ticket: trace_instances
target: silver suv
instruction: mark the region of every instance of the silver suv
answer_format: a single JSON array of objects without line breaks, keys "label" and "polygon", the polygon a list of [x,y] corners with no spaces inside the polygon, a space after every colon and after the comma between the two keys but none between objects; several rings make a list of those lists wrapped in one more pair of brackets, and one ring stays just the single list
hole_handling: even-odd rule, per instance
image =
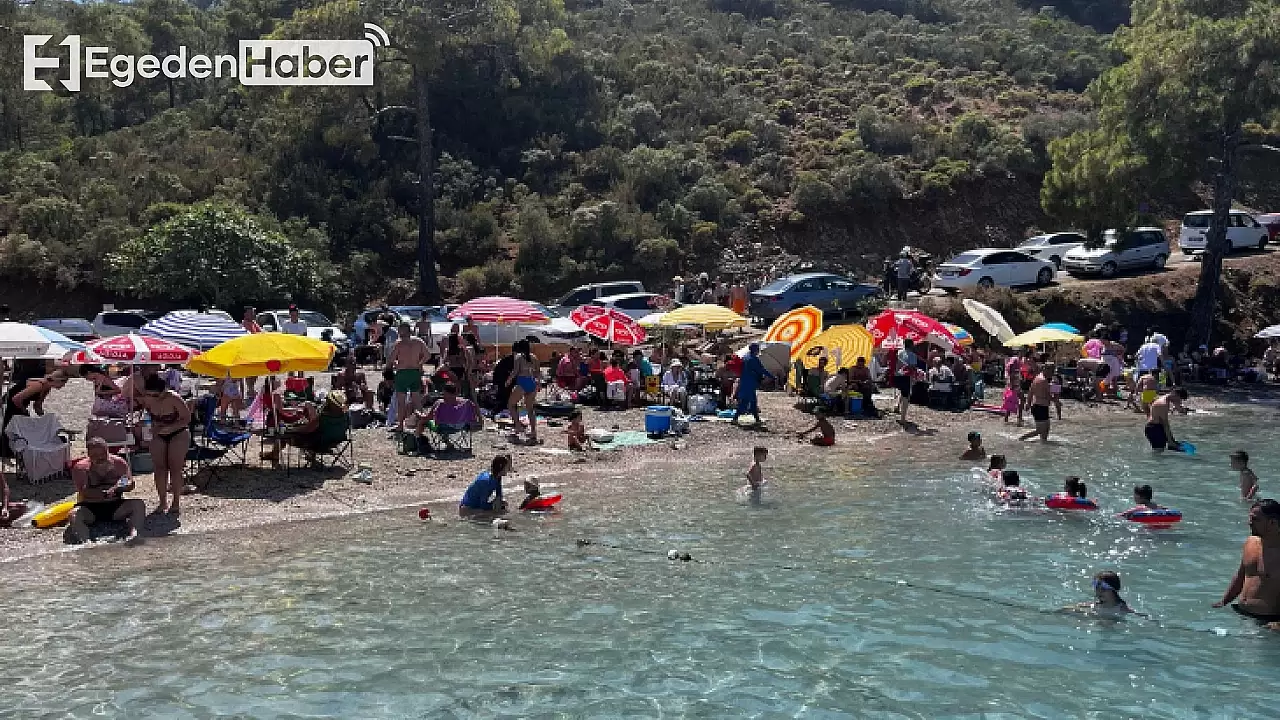
[{"label": "silver suv", "polygon": [[1062,268],[1074,276],[1091,274],[1109,278],[1124,270],[1148,268],[1159,270],[1164,268],[1171,254],[1170,244],[1162,229],[1155,227],[1140,227],[1119,235],[1116,230],[1108,230],[1104,235],[1104,244],[1097,247],[1082,246],[1069,251],[1063,259]]}]

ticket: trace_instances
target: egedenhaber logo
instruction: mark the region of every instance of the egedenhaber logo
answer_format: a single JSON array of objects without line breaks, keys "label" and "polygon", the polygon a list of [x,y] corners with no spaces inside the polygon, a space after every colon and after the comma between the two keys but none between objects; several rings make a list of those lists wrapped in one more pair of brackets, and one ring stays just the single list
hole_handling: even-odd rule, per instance
[{"label": "egedenhaber logo", "polygon": [[[389,35],[379,25],[365,22],[363,40],[239,40],[239,55],[216,55],[190,54],[186,46],[180,46],[177,53],[159,57],[152,55],[111,55],[109,47],[83,46],[80,35],[68,35],[57,45],[65,47],[67,77],[58,81],[70,92],[80,92],[83,79],[109,79],[117,87],[128,87],[138,77],[150,79],[161,75],[173,79],[184,78],[233,77],[248,86],[373,86],[376,49],[390,45]],[[37,70],[60,69],[62,58],[41,56],[36,53],[52,39],[52,35],[25,35],[23,46],[23,88],[28,91],[51,91],[51,84],[35,75]]]}]

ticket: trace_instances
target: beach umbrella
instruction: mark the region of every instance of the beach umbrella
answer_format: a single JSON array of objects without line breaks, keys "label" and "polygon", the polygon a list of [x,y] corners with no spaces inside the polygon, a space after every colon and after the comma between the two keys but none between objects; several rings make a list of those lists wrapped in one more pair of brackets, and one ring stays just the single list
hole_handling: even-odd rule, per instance
[{"label": "beach umbrella", "polygon": [[833,373],[842,368],[853,367],[859,357],[865,358],[870,367],[875,346],[874,338],[868,329],[860,325],[841,325],[832,327],[814,337],[799,348],[799,353],[792,353],[807,368],[816,368],[819,360],[824,354],[828,357],[828,371]]},{"label": "beach umbrella", "polygon": [[[764,368],[776,377],[783,378],[789,370],[791,360],[791,344],[783,341],[759,342],[759,357]],[[737,351],[738,356],[745,359],[749,355],[750,347],[749,345]]]},{"label": "beach umbrella", "polygon": [[1006,346],[1011,347],[1033,346],[1044,343],[1061,342],[1077,342],[1085,340],[1080,335],[1053,328],[1040,327],[1010,338],[1002,343]]},{"label": "beach umbrella", "polygon": [[656,327],[660,326],[662,318],[665,316],[666,312],[659,312],[657,313],[651,313],[644,316],[637,320],[637,324],[645,328]]},{"label": "beach umbrella", "polygon": [[1015,332],[999,312],[985,304],[969,299],[963,299],[962,304],[966,311],[986,332],[1002,342],[1015,336]]},{"label": "beach umbrella", "polygon": [[895,347],[904,340],[910,340],[914,342],[927,341],[936,343],[954,352],[960,352],[960,344],[950,332],[937,320],[917,311],[888,309],[867,321],[867,327],[875,341],[876,346]]},{"label": "beach umbrella", "polygon": [[968,331],[961,327],[950,323],[942,323],[944,327],[948,330],[957,342],[964,346],[968,346],[973,344],[974,340],[972,336]]},{"label": "beach umbrella", "polygon": [[0,358],[19,359],[27,359],[42,358],[49,349],[51,342],[50,338],[37,326],[14,322],[1,322],[0,327]]},{"label": "beach umbrella", "polygon": [[169,313],[157,320],[146,323],[139,331],[141,335],[156,337],[203,350],[209,349],[234,338],[248,333],[243,327],[221,315],[189,311],[176,311]]},{"label": "beach umbrella", "polygon": [[164,339],[131,334],[123,335],[87,342],[84,349],[71,354],[66,360],[71,364],[94,364],[111,363],[137,365],[142,364],[176,364],[185,363],[199,353],[190,348]]},{"label": "beach umbrella", "polygon": [[1081,335],[1080,331],[1075,327],[1065,323],[1046,323],[1038,327],[1042,329],[1061,330],[1061,331],[1076,335]]},{"label": "beach umbrella", "polygon": [[647,333],[635,320],[620,310],[598,306],[584,305],[571,312],[569,319],[585,332],[608,342],[626,346],[638,345],[646,341]]},{"label": "beach umbrella", "polygon": [[763,340],[767,342],[786,342],[790,344],[793,359],[798,354],[802,346],[822,331],[824,317],[822,311],[814,306],[806,306],[789,311],[778,317],[767,330]]},{"label": "beach umbrella", "polygon": [[1275,325],[1268,327],[1256,334],[1254,337],[1260,339],[1273,339],[1280,338],[1280,325]]},{"label": "beach umbrella", "polygon": [[329,367],[335,348],[330,343],[298,335],[272,332],[246,334],[223,343],[193,359],[187,365],[188,370],[201,375],[218,378],[245,378],[292,372],[322,372]]},{"label": "beach umbrella", "polygon": [[685,305],[684,306],[664,314],[657,324],[664,327],[689,325],[701,327],[705,331],[716,331],[736,327],[745,327],[748,323],[748,319],[722,306],[709,304]]},{"label": "beach umbrella", "polygon": [[546,324],[549,319],[544,312],[531,303],[518,299],[500,296],[488,296],[470,300],[448,314],[449,320],[459,320],[468,318],[477,323],[510,324]]}]

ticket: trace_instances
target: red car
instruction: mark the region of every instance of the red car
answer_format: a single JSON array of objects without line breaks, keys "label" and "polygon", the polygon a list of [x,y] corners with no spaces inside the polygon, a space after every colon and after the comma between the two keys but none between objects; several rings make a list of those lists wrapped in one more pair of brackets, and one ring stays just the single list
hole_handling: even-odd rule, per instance
[{"label": "red car", "polygon": [[1269,242],[1276,243],[1280,234],[1280,213],[1257,214],[1254,219],[1260,224],[1269,230]]}]

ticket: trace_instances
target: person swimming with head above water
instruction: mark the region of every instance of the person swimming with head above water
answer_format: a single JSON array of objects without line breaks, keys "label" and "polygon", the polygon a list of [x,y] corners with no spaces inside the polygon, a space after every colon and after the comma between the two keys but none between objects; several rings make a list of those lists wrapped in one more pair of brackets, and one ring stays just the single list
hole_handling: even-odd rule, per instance
[{"label": "person swimming with head above water", "polygon": [[972,431],[967,434],[967,440],[969,447],[960,455],[960,460],[973,461],[985,459],[987,455],[980,432]]},{"label": "person swimming with head above water", "polygon": [[1119,594],[1122,587],[1120,577],[1114,571],[1100,571],[1093,576],[1092,582],[1095,598],[1094,602],[1082,602],[1062,609],[1066,612],[1084,612],[1113,618],[1117,618],[1130,614],[1137,614]]},{"label": "person swimming with head above water", "polygon": [[1087,498],[1087,486],[1078,476],[1070,476],[1065,479],[1064,484],[1064,492],[1068,497],[1075,498]]},{"label": "person swimming with head above water", "polygon": [[1212,606],[1218,608],[1231,604],[1232,609],[1274,631],[1280,631],[1280,573],[1275,569],[1280,567],[1280,503],[1272,499],[1263,499],[1254,503],[1249,514],[1250,537],[1244,543],[1240,565],[1222,599]]},{"label": "person swimming with head above water", "polygon": [[1001,474],[1001,484],[997,492],[997,499],[1001,502],[1011,505],[1020,505],[1029,499],[1025,490],[1020,485],[1020,474],[1014,470],[1004,470]]},{"label": "person swimming with head above water", "polygon": [[987,472],[989,479],[993,481],[998,485],[1002,482],[1002,473],[1007,466],[1007,461],[1005,455],[1001,454],[994,454],[990,456],[989,465]]},{"label": "person swimming with head above water", "polygon": [[1135,512],[1146,510],[1160,510],[1166,508],[1153,502],[1153,488],[1149,485],[1145,485],[1135,486],[1133,490],[1133,496],[1136,506],[1121,513],[1121,516],[1128,518]]}]

